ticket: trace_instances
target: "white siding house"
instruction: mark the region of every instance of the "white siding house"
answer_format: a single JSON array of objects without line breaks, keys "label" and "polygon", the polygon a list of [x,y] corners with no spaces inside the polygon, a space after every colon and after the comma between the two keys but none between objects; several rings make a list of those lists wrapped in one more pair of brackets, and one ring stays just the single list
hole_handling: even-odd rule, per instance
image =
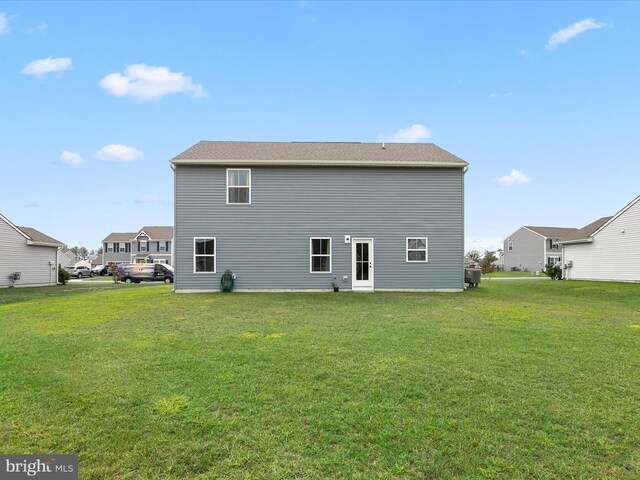
[{"label": "white siding house", "polygon": [[[57,266],[59,261],[58,254],[62,243],[32,228],[16,226],[0,214],[0,287],[14,286],[26,286],[57,285]],[[14,281],[10,278],[16,272],[20,272],[20,278]]]},{"label": "white siding house", "polygon": [[569,239],[561,242],[564,254],[564,278],[569,279],[619,281],[640,281],[640,195],[615,215],[602,224],[599,228],[589,235],[578,235],[579,238]]}]

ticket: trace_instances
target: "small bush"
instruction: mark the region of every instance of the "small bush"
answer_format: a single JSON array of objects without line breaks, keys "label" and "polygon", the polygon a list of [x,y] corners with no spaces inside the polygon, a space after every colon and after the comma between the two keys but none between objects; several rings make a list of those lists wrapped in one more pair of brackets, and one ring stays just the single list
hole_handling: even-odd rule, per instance
[{"label": "small bush", "polygon": [[545,268],[544,273],[548,276],[553,280],[561,280],[562,278],[562,268],[557,265],[549,264],[545,266]]},{"label": "small bush", "polygon": [[67,270],[65,269],[59,264],[58,267],[58,283],[64,285],[68,282],[71,277]]}]

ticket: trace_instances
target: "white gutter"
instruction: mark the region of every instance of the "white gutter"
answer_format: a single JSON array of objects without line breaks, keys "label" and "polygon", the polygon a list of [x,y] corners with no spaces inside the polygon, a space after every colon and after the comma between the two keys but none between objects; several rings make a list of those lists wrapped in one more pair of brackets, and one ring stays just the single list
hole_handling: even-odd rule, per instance
[{"label": "white gutter", "polygon": [[55,243],[41,242],[37,241],[27,240],[27,245],[39,246],[60,248],[62,245]]},{"label": "white gutter", "polygon": [[566,244],[572,244],[587,243],[591,243],[593,242],[593,238],[589,238],[587,239],[583,239],[564,241],[559,241],[558,243],[564,246]]},{"label": "white gutter", "polygon": [[294,167],[298,166],[313,167],[333,167],[337,166],[346,167],[400,167],[405,168],[409,167],[418,168],[466,168],[469,164],[466,162],[428,162],[370,161],[340,160],[326,160],[320,161],[298,160],[222,160],[200,159],[175,159],[170,161],[170,164],[177,166],[183,165],[224,166],[290,166]]}]

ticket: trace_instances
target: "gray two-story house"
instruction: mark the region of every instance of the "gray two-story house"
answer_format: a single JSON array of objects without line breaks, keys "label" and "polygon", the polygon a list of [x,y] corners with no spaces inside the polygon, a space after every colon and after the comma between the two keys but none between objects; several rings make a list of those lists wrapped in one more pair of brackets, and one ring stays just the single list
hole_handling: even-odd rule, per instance
[{"label": "gray two-story house", "polygon": [[175,292],[217,291],[224,271],[229,270],[235,275],[236,290],[298,291],[331,289],[333,283],[346,290],[461,291],[464,286],[464,176],[468,163],[433,144],[228,142],[202,141],[170,160],[175,177]]},{"label": "gray two-story house", "polygon": [[575,228],[529,226],[523,226],[503,240],[503,248],[504,270],[509,271],[514,269],[528,271],[544,271],[545,266],[549,264],[562,264],[562,249],[558,242],[575,234],[579,230]]},{"label": "gray two-story house", "polygon": [[113,232],[102,241],[105,265],[111,262],[118,264],[123,263],[158,263],[173,264],[172,244],[173,240],[173,227],[167,226],[146,226],[135,232]]}]

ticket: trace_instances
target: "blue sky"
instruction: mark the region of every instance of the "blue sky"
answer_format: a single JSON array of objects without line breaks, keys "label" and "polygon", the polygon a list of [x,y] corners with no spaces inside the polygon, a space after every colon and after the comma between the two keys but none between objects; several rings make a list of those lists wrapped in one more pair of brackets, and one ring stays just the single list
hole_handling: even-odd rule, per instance
[{"label": "blue sky", "polygon": [[640,3],[621,2],[406,2],[304,2],[110,3],[0,2],[0,160],[2,164],[1,213],[18,225],[32,226],[66,243],[95,249],[111,231],[134,231],[144,225],[170,225],[173,219],[171,158],[200,140],[274,141],[401,141],[432,142],[471,163],[466,178],[466,232],[468,248],[499,248],[498,242],[522,225],[581,227],[600,217],[614,214],[640,193],[640,58]]}]

